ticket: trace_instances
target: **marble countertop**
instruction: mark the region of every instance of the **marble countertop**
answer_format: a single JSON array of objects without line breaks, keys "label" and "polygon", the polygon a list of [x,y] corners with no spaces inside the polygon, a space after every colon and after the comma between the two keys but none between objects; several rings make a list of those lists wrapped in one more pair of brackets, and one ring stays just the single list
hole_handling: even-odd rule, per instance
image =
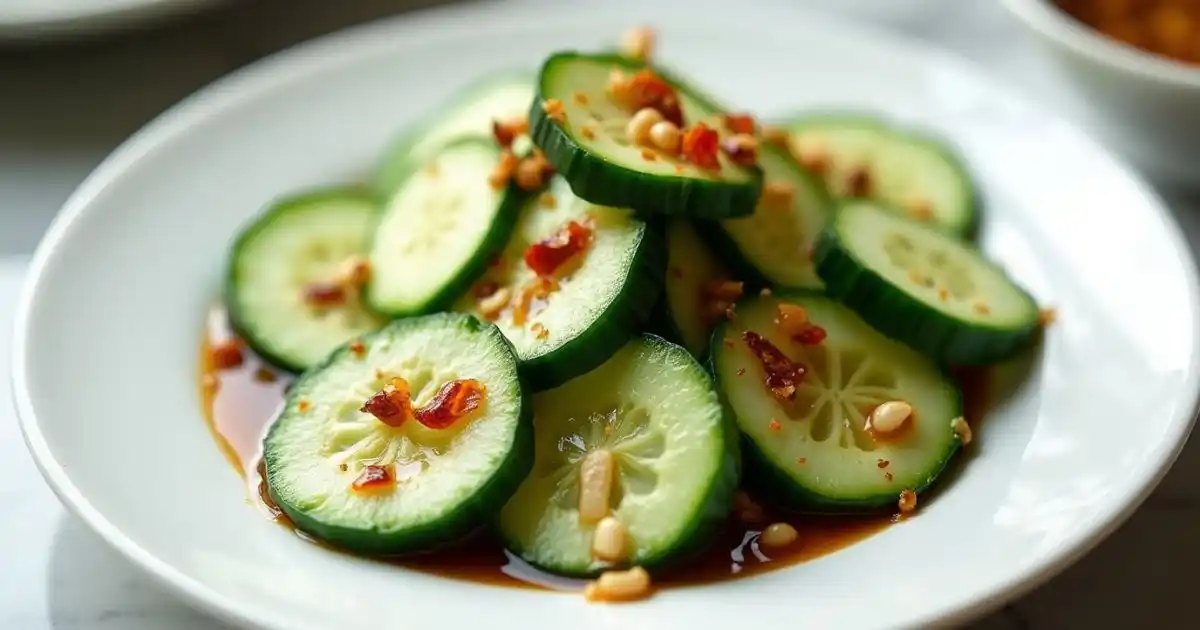
[{"label": "marble countertop", "polygon": [[[72,189],[115,146],[153,116],[196,89],[231,70],[288,45],[331,30],[438,0],[264,0],[234,3],[182,22],[103,41],[34,48],[0,48],[0,331],[9,331],[16,292],[38,237]],[[0,335],[0,486],[0,630],[76,629],[81,630],[214,630],[227,627],[187,608],[118,556],[61,507],[36,472],[18,432],[7,387],[9,334]],[[1190,599],[1192,570],[1200,557],[1200,443],[1193,441],[1157,492],[1123,528],[1080,563],[1030,595],[972,626],[981,629],[1156,627],[1162,629],[1195,627]],[[1086,107],[1059,85],[1054,74],[1017,26],[993,0],[939,2],[936,12],[890,18],[886,26],[935,43],[975,60],[1061,115],[1087,124]],[[1200,243],[1200,198],[1162,189],[1194,248]],[[835,0],[805,0],[820,9],[838,5]]]}]

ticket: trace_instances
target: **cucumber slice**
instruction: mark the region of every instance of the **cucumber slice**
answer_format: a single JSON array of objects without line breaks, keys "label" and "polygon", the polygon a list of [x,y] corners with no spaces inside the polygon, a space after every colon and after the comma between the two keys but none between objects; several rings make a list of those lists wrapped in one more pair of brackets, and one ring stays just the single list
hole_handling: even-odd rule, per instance
[{"label": "cucumber slice", "polygon": [[316,283],[329,283],[340,277],[348,260],[362,255],[377,209],[371,197],[362,191],[340,188],[312,191],[281,199],[243,230],[232,245],[224,290],[231,326],[264,359],[282,369],[299,372],[324,359],[329,352],[353,338],[383,325],[384,321],[367,311],[358,296],[351,291],[343,304],[316,309],[305,300],[306,289]]},{"label": "cucumber slice", "polygon": [[[526,203],[509,244],[475,287],[454,304],[454,311],[474,313],[493,319],[516,348],[523,373],[536,390],[557,386],[602,364],[645,324],[661,290],[665,268],[665,256],[661,232],[635,216],[632,211],[590,204],[574,196],[566,182],[556,176],[544,194]],[[523,323],[517,311],[522,293],[538,283],[538,277],[523,260],[528,246],[552,238],[573,221],[592,226],[592,243],[577,263],[564,266],[570,272],[557,277],[558,288],[543,299],[533,300]],[[498,294],[480,290],[486,286],[509,296],[508,305],[498,314],[488,312],[489,298]]]},{"label": "cucumber slice", "polygon": [[411,171],[388,202],[375,229],[369,255],[372,272],[366,294],[373,309],[395,318],[447,309],[487,267],[492,258],[502,250],[514,228],[522,205],[529,197],[516,190],[495,190],[489,183],[489,175],[499,159],[500,149],[486,137],[469,137],[445,144],[419,168]]},{"label": "cucumber slice", "polygon": [[844,114],[840,115],[817,115],[793,121],[787,125],[792,134],[791,145],[793,152],[807,163],[815,150],[824,179],[833,193],[842,198],[864,197],[862,188],[855,190],[856,172],[866,173],[866,197],[886,204],[916,218],[927,219],[949,231],[965,238],[973,237],[979,221],[978,197],[972,178],[961,160],[950,146],[930,136],[890,126],[880,119],[865,115]]},{"label": "cucumber slice", "polygon": [[659,326],[668,338],[681,344],[696,358],[702,360],[706,357],[713,327],[717,320],[706,309],[705,290],[713,283],[731,278],[722,263],[709,250],[689,220],[676,218],[669,222],[666,232],[668,261],[664,295],[660,301]]},{"label": "cucumber slice", "polygon": [[[765,145],[760,147],[759,164],[764,173],[766,190],[753,215],[706,224],[703,231],[722,260],[728,260],[742,278],[752,285],[761,286],[767,285],[785,288],[821,288],[821,282],[814,269],[811,258],[812,246],[826,221],[831,207],[831,200],[823,184],[798,166],[785,151]],[[770,194],[774,187],[780,187],[786,196],[779,200]]]},{"label": "cucumber slice", "polygon": [[[468,534],[501,508],[531,469],[532,456],[531,408],[511,347],[495,327],[465,315],[441,314],[396,321],[361,340],[366,352],[348,346],[334,353],[324,364],[305,373],[292,387],[280,417],[271,427],[264,441],[264,461],[270,495],[299,529],[329,543],[365,555],[390,555],[427,550]],[[394,377],[407,379],[415,406],[425,405],[444,385],[455,379],[477,379],[487,388],[481,409],[443,429],[430,429],[411,417],[394,429],[359,408]],[[391,466],[395,486],[383,491],[363,492],[351,487],[368,465]]]},{"label": "cucumber slice", "polygon": [[494,120],[521,117],[527,113],[535,94],[534,79],[531,73],[523,71],[508,71],[479,81],[467,87],[436,109],[436,113],[407,130],[391,145],[375,179],[377,191],[384,197],[390,197],[411,170],[423,163],[446,142],[467,135],[490,135]]},{"label": "cucumber slice", "polygon": [[[761,189],[762,177],[758,169],[737,166],[721,153],[719,170],[706,170],[662,152],[631,145],[624,133],[631,114],[606,95],[610,73],[615,69],[636,73],[644,65],[615,54],[588,55],[572,52],[555,53],[543,64],[538,80],[539,93],[530,111],[531,137],[559,173],[566,178],[577,196],[598,204],[714,219],[752,214]],[[688,125],[709,115],[703,98],[687,86],[656,69],[678,92],[685,121]],[[542,106],[547,99],[558,99],[563,105],[565,116],[561,124],[548,116]],[[719,121],[710,121],[709,126],[720,132],[725,132]]]},{"label": "cucumber slice", "polygon": [[927,224],[907,219],[866,200],[844,204],[818,240],[814,255],[817,271],[826,284],[827,293],[845,303],[878,330],[939,361],[952,365],[977,365],[998,362],[1030,344],[1038,327],[1038,307],[1030,295],[1012,282],[1000,268],[983,258],[977,250]]},{"label": "cucumber slice", "polygon": [[[748,484],[784,507],[800,511],[845,512],[895,508],[902,490],[925,491],[935,480],[960,446],[950,423],[962,414],[961,396],[955,386],[927,359],[872,329],[856,315],[830,299],[811,293],[783,293],[739,302],[737,320],[723,324],[714,335],[712,367],[720,390],[732,409],[742,434]],[[763,366],[741,336],[750,330],[767,339],[792,360],[809,368],[792,401],[780,402],[764,382]],[[807,310],[810,321],[824,328],[828,336],[817,346],[802,346],[781,332],[775,322],[779,304],[797,304]],[[876,406],[888,400],[904,400],[916,410],[903,427],[885,440],[865,428],[866,419]]]},{"label": "cucumber slice", "polygon": [[532,472],[500,514],[499,530],[509,549],[527,561],[546,570],[565,575],[592,575],[612,565],[594,558],[589,550],[596,525],[583,523],[579,512],[581,464],[590,453],[605,449],[614,455],[617,470],[608,513],[627,528],[630,544],[623,563],[655,570],[704,549],[726,520],[739,476],[738,448],[728,429],[724,410],[705,370],[682,348],[646,334],[631,341],[599,368],[554,390],[538,394],[534,400],[535,463]]}]

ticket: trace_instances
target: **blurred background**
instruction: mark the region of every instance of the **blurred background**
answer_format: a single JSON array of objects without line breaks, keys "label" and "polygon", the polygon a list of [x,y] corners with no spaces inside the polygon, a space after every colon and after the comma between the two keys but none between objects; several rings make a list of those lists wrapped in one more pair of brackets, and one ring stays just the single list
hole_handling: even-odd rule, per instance
[{"label": "blurred background", "polygon": [[[13,301],[30,254],[58,208],[83,178],[122,141],[162,111],[221,76],[299,42],[352,25],[456,0],[0,0],[0,383],[0,540],[21,540],[19,554],[10,546],[0,551],[0,630],[177,628],[211,630],[224,627],[185,608],[104,547],[89,531],[66,515],[38,477],[20,441],[7,397],[8,337]],[[1084,127],[1151,177],[1195,245],[1200,242],[1200,196],[1189,190],[1189,174],[1200,172],[1200,71],[1097,43],[1081,24],[1047,26],[1047,0],[793,0],[790,4],[870,23],[963,55],[1042,106]],[[1192,445],[1150,504],[1096,553],[1046,587],[978,624],[977,628],[1195,627],[1186,583],[1177,569],[1200,557],[1193,532],[1200,531],[1200,449]],[[1200,0],[1064,0],[1084,18],[1105,25],[1116,39],[1151,47],[1193,63],[1200,62]],[[519,2],[525,0],[457,0],[461,2]],[[736,0],[730,10],[744,3],[787,0]],[[1143,17],[1121,20],[1133,12]]]}]

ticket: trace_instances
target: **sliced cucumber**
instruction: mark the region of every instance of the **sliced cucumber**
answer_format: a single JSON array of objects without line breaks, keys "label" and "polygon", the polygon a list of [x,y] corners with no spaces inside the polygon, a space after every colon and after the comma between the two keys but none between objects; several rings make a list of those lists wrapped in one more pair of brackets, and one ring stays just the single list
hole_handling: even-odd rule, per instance
[{"label": "sliced cucumber", "polygon": [[347,291],[344,302],[316,308],[305,299],[307,288],[315,284],[336,282],[349,260],[361,256],[378,209],[369,194],[351,189],[325,189],[281,199],[243,230],[232,246],[225,286],[225,299],[232,327],[257,353],[280,368],[300,372],[323,359],[329,352],[351,339],[383,325],[384,321],[366,311],[356,291]]},{"label": "sliced cucumber", "polygon": [[[752,215],[704,225],[705,234],[723,260],[728,260],[740,276],[754,285],[769,285],[788,288],[821,288],[821,282],[814,270],[811,258],[812,247],[829,214],[831,202],[824,185],[817,179],[799,167],[783,150],[765,145],[760,147],[759,164],[764,173],[766,191]],[[773,189],[782,191],[772,195]]]},{"label": "sliced cucumber", "polygon": [[[895,508],[902,490],[921,492],[932,484],[960,446],[950,423],[962,414],[961,396],[953,384],[926,358],[875,331],[852,312],[829,299],[812,293],[786,293],[739,302],[737,320],[723,324],[714,335],[713,370],[720,390],[733,411],[742,434],[748,484],[788,509],[832,512]],[[764,367],[742,337],[745,330],[760,334],[792,360],[808,368],[791,401],[777,399],[764,381]],[[810,321],[824,328],[828,336],[818,345],[802,346],[781,331],[775,322],[780,304],[798,305],[806,309]],[[906,401],[915,411],[903,427],[885,439],[866,428],[866,419],[877,405],[890,400]]]},{"label": "sliced cucumber", "polygon": [[864,200],[843,205],[818,240],[814,255],[817,271],[826,285],[827,293],[845,303],[878,330],[941,362],[952,365],[977,365],[998,362],[1030,344],[1038,327],[1038,307],[1029,294],[1013,283],[1000,268],[983,258],[977,250],[925,223],[910,220]]},{"label": "sliced cucumber", "polygon": [[[558,388],[537,395],[534,400],[535,461],[533,471],[501,512],[499,529],[509,549],[531,563],[552,572],[569,575],[590,575],[614,564],[643,566],[652,571],[705,548],[727,517],[738,480],[739,466],[736,440],[730,436],[724,410],[706,372],[684,349],[647,334],[631,341],[599,368]],[[590,549],[596,524],[583,522],[579,510],[581,488],[580,469],[587,456],[605,449],[614,456],[616,472],[607,512],[628,530],[629,550],[622,561],[603,562],[593,557]]]},{"label": "sliced cucumber", "polygon": [[731,278],[723,265],[709,250],[689,220],[676,218],[670,221],[666,230],[668,261],[664,295],[660,300],[657,324],[667,338],[680,343],[697,359],[702,360],[706,357],[713,327],[717,319],[707,309],[706,289],[713,284]]},{"label": "sliced cucumber", "polygon": [[500,150],[491,140],[481,137],[468,137],[445,144],[401,182],[387,204],[375,229],[369,256],[372,270],[366,298],[376,311],[395,317],[433,312],[449,307],[486,268],[493,258],[503,249],[514,229],[521,207],[529,197],[516,189],[496,190],[489,184],[489,175],[499,159]]},{"label": "sliced cucumber", "polygon": [[[944,143],[930,136],[891,126],[872,116],[846,114],[842,115],[820,115],[799,119],[788,124],[793,152],[804,162],[813,163],[804,156],[815,157],[826,182],[835,195],[845,198],[866,197],[879,201],[919,219],[928,219],[957,235],[970,238],[977,228],[979,211],[978,197],[972,178],[955,151]],[[854,182],[865,172],[865,183],[859,178],[859,188]]]},{"label": "sliced cucumber", "polygon": [[467,135],[490,135],[494,120],[521,117],[527,113],[534,96],[534,78],[531,73],[522,71],[507,71],[479,81],[463,89],[448,101],[437,108],[436,113],[405,131],[389,150],[376,177],[376,188],[382,196],[389,198],[411,169],[423,163],[446,142]]},{"label": "sliced cucumber", "polygon": [[[494,516],[529,472],[532,460],[531,409],[511,347],[495,327],[466,315],[441,314],[396,321],[361,340],[366,350],[349,347],[337,351],[322,365],[304,374],[292,387],[280,417],[270,429],[264,443],[264,461],[270,495],[299,529],[329,543],[363,554],[387,555],[424,551],[463,536]],[[481,408],[444,429],[431,429],[411,417],[395,428],[384,424],[359,408],[395,376],[407,380],[415,407],[423,406],[446,384],[457,379],[477,379],[487,388]],[[395,483],[381,491],[365,492],[351,488],[368,465],[389,467]]]},{"label": "sliced cucumber", "polygon": [[[517,349],[522,371],[536,390],[554,387],[602,364],[645,323],[662,287],[666,259],[661,232],[626,210],[590,204],[574,196],[565,181],[555,177],[546,193],[525,205],[509,244],[479,282],[454,305],[454,310],[492,318]],[[525,263],[524,254],[531,245],[554,237],[572,221],[589,225],[592,231],[591,244],[575,263],[563,267],[569,271],[556,277],[558,288],[543,299],[532,300],[523,323],[517,313],[522,293],[539,283],[538,276]],[[498,315],[487,313],[488,298],[498,293],[479,291],[486,286],[510,297],[508,304]]]},{"label": "sliced cucumber", "polygon": [[[761,173],[755,168],[740,167],[720,153],[720,169],[707,170],[660,151],[632,145],[624,135],[631,114],[606,95],[609,77],[614,68],[633,73],[644,68],[639,63],[615,54],[588,55],[572,52],[554,53],[543,65],[538,80],[539,93],[530,111],[531,138],[579,197],[600,204],[670,214],[682,214],[712,219],[752,214],[761,189]],[[708,116],[703,98],[682,83],[658,71],[678,92],[685,123],[690,124]],[[542,106],[548,98],[562,102],[564,116],[560,122],[547,115]],[[723,134],[725,127],[715,120],[708,125]]]}]

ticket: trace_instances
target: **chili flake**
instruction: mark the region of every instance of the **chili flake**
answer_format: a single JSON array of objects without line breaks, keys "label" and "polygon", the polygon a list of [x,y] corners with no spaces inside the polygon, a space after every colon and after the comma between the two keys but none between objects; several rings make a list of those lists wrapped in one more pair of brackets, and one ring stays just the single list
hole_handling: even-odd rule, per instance
[{"label": "chili flake", "polygon": [[387,490],[391,490],[395,485],[395,479],[389,466],[369,465],[364,467],[361,473],[351,484],[352,489],[359,492],[367,492]]},{"label": "chili flake", "polygon": [[486,386],[476,379],[453,380],[443,386],[430,402],[415,410],[415,416],[418,422],[431,429],[443,429],[450,426],[460,419],[470,414],[482,405],[486,396]]},{"label": "chili flake", "polygon": [[765,384],[779,401],[789,401],[794,400],[798,386],[805,376],[807,368],[791,360],[770,341],[753,331],[745,331],[742,335],[743,340],[762,365],[765,376]]},{"label": "chili flake", "polygon": [[566,115],[562,101],[558,99],[547,99],[542,102],[542,111],[552,120],[561,123],[565,121]]},{"label": "chili flake", "polygon": [[301,413],[307,413],[312,407],[311,403],[307,400],[301,399],[297,404],[297,410]]},{"label": "chili flake", "polygon": [[822,327],[811,323],[808,327],[793,336],[793,340],[803,345],[808,346],[818,345],[824,341],[827,336],[826,330]]},{"label": "chili flake", "polygon": [[316,282],[306,286],[304,292],[304,299],[306,303],[315,308],[329,308],[341,305],[347,300],[348,292],[343,284],[335,282]]},{"label": "chili flake", "polygon": [[244,362],[244,353],[242,347],[242,343],[240,339],[233,338],[216,344],[211,347],[209,352],[214,368],[218,370],[223,370],[235,368],[241,366]]},{"label": "chili flake", "polygon": [[409,416],[413,415],[411,396],[408,383],[402,378],[394,376],[383,389],[376,393],[363,404],[360,411],[370,414],[385,424],[392,427],[399,427]]},{"label": "chili flake", "polygon": [[718,157],[719,149],[719,134],[701,121],[685,131],[682,146],[682,151],[684,158],[693,164],[701,168],[713,170],[721,168]]},{"label": "chili flake", "polygon": [[554,274],[556,270],[573,257],[583,252],[591,244],[593,233],[592,229],[576,221],[571,221],[555,235],[529,246],[524,253],[524,259],[528,267],[540,276],[549,276]]},{"label": "chili flake", "polygon": [[680,127],[684,127],[684,121],[679,99],[674,87],[650,69],[646,68],[636,73],[629,82],[628,89],[628,105],[633,112],[648,107],[659,111],[664,119],[670,121]]},{"label": "chili flake", "polygon": [[730,133],[737,134],[753,134],[755,131],[755,119],[749,114],[736,113],[734,114],[724,114],[723,121],[725,127]]}]

